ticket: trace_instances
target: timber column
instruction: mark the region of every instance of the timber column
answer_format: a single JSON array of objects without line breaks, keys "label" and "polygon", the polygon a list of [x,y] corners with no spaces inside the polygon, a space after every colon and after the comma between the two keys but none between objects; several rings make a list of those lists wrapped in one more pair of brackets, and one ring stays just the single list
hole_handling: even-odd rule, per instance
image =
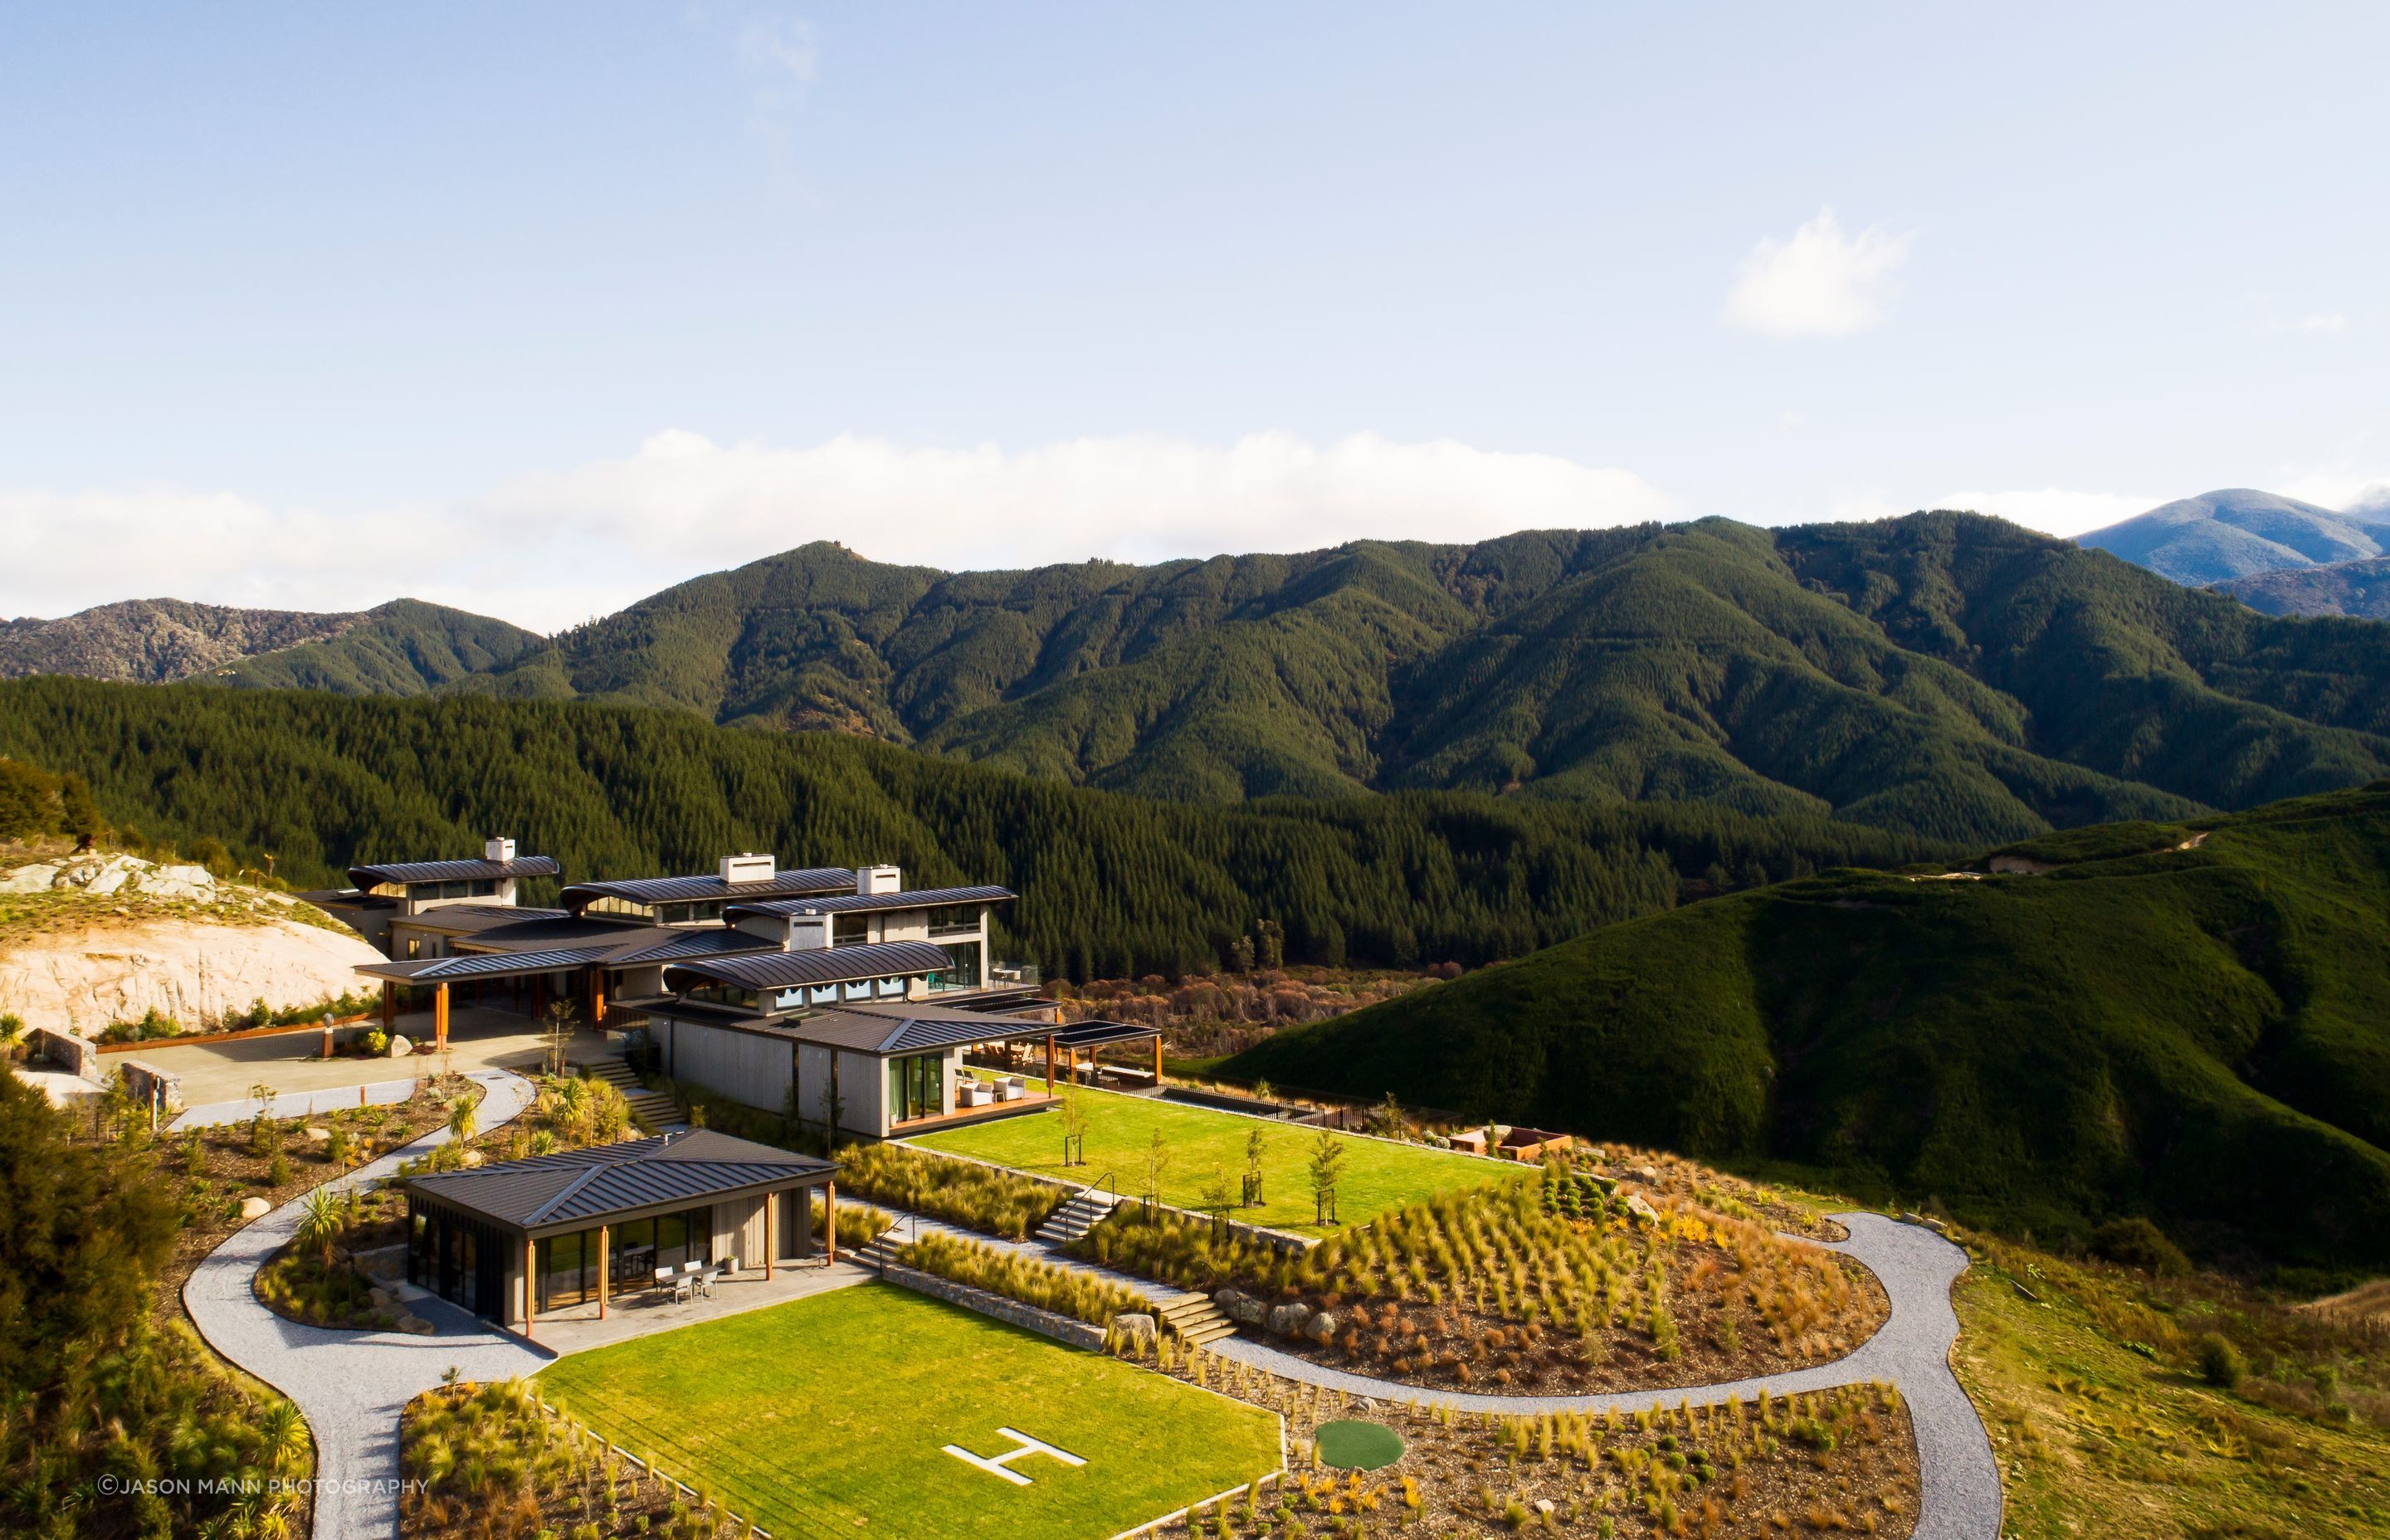
[{"label": "timber column", "polygon": [[436,983],[434,1001],[434,1033],[435,1048],[444,1050],[447,1043],[450,1015],[450,984],[444,981]]}]

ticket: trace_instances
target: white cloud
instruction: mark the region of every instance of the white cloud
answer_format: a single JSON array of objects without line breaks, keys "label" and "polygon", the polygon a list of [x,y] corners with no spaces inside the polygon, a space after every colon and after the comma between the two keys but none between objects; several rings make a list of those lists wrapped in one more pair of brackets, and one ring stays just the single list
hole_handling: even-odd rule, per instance
[{"label": "white cloud", "polygon": [[2046,533],[2072,538],[2145,513],[2167,501],[2170,497],[2092,492],[2049,487],[2003,491],[1966,491],[1951,493],[1929,505],[1935,507],[1963,509],[1998,517]]},{"label": "white cloud", "polygon": [[1527,528],[1603,526],[1678,516],[1675,502],[1632,473],[1545,456],[1490,452],[1449,441],[1399,443],[1364,433],[1321,447],[1281,433],[1255,433],[1225,447],[1157,437],[1079,439],[1023,451],[932,448],[847,435],[806,449],[719,443],[675,430],[653,436],[629,457],[514,479],[482,494],[444,504],[339,512],[161,485],[65,493],[0,491],[0,614],[56,615],[115,598],[163,596],[270,608],[341,610],[409,594],[548,629],[610,610],[675,582],[816,540],[837,540],[875,559],[959,569],[1029,566],[1103,556],[1127,560],[1317,548],[1357,538],[1467,541]]},{"label": "white cloud", "polygon": [[1744,260],[1722,315],[1728,325],[1779,338],[1846,336],[1879,326],[1887,318],[1892,276],[1906,259],[1909,238],[1872,225],[1854,237],[1845,235],[1831,208],[1824,209],[1788,239],[1763,237]]}]

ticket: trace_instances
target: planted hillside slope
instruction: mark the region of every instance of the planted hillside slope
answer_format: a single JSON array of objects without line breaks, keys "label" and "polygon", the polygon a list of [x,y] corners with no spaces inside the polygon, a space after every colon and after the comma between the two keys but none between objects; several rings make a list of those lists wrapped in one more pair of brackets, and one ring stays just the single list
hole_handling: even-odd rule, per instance
[{"label": "planted hillside slope", "polygon": [[957,574],[880,565],[820,544],[675,588],[468,683],[499,694],[675,705],[727,723],[857,731],[1024,773],[1189,802],[1413,787],[1622,802],[1700,799],[1761,814],[1826,815],[1983,843],[2101,818],[2174,816],[2353,784],[2390,772],[2390,632],[2303,630],[1997,520],[1934,513],[1879,523],[1763,532],[1717,519],[1682,527],[1524,533],[1465,547],[1367,542],[1306,555]]},{"label": "planted hillside slope", "polygon": [[2316,797],[2190,825],[2082,829],[2005,853],[2062,867],[2043,874],[1933,879],[1850,871],[1775,886],[1605,929],[1510,965],[1274,1037],[1230,1060],[1231,1072],[1290,1084],[1378,1096],[1708,1154],[1790,1159],[2048,1236],[2079,1231],[2094,1215],[2150,1212],[2193,1242],[2218,1249],[2244,1242],[2287,1257],[2355,1267],[2390,1264],[2390,788]]},{"label": "planted hillside slope", "polygon": [[2279,616],[2344,616],[2379,621],[2390,620],[2390,557],[2268,572],[2217,584],[2217,588],[2265,614]]},{"label": "planted hillside slope", "polygon": [[2250,489],[2230,489],[2180,500],[2080,537],[2084,546],[2104,550],[2187,585],[2208,585],[2255,573],[2347,561],[2390,554],[2390,524],[2371,514],[2345,515],[2307,503]]},{"label": "planted hillside slope", "polygon": [[769,850],[793,865],[902,864],[910,886],[999,881],[1023,895],[998,912],[1000,943],[1012,955],[1083,978],[1214,968],[1261,918],[1280,921],[1291,962],[1410,964],[1520,955],[1600,923],[1671,906],[1689,879],[1724,886],[1858,860],[1893,863],[1949,848],[1823,818],[1761,820],[1698,804],[1595,808],[1439,794],[1203,808],[1131,799],[907,752],[841,735],[777,735],[715,727],[682,712],[477,699],[395,700],[282,691],[167,690],[47,678],[0,684],[0,753],[86,776],[106,818],[190,847],[203,837],[227,841],[238,864],[264,865],[296,884],[332,882],[352,863],[469,853],[491,833],[515,836],[523,851],[557,856],[572,880],[711,871],[725,852]]}]

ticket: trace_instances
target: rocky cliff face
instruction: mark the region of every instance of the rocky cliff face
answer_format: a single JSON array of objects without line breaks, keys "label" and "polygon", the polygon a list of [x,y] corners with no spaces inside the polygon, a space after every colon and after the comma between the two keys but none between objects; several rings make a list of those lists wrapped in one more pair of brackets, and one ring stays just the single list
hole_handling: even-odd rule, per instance
[{"label": "rocky cliff face", "polygon": [[211,1029],[261,999],[275,1009],[311,1006],[361,987],[353,965],[379,960],[379,954],[356,935],[287,895],[216,880],[201,866],[155,865],[124,854],[69,857],[0,872],[0,1012],[19,1015],[29,1026],[55,1028],[95,1038],[113,1022],[138,1020],[151,1010],[192,1032]]},{"label": "rocky cliff face", "polygon": [[0,678],[57,673],[125,682],[169,683],[263,654],[342,635],[368,619],[365,612],[324,613],[226,608],[173,599],[148,599],[107,604],[60,619],[0,621]]}]

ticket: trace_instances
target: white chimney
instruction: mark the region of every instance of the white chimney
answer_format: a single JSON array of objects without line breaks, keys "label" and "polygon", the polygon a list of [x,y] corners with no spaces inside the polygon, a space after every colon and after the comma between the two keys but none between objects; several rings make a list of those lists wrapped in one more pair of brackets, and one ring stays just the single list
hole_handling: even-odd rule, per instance
[{"label": "white chimney", "polygon": [[776,874],[776,860],[775,855],[743,853],[736,856],[726,856],[721,859],[719,870],[721,879],[726,886],[771,881]]},{"label": "white chimney", "polygon": [[877,866],[860,869],[857,873],[856,893],[864,895],[893,894],[902,891],[900,867],[893,866]]},{"label": "white chimney", "polygon": [[789,917],[783,946],[784,951],[794,952],[829,949],[831,945],[831,921],[829,916],[812,913],[803,913]]},{"label": "white chimney", "polygon": [[495,837],[485,841],[483,860],[497,863],[509,863],[515,859],[516,843],[511,838]]}]

